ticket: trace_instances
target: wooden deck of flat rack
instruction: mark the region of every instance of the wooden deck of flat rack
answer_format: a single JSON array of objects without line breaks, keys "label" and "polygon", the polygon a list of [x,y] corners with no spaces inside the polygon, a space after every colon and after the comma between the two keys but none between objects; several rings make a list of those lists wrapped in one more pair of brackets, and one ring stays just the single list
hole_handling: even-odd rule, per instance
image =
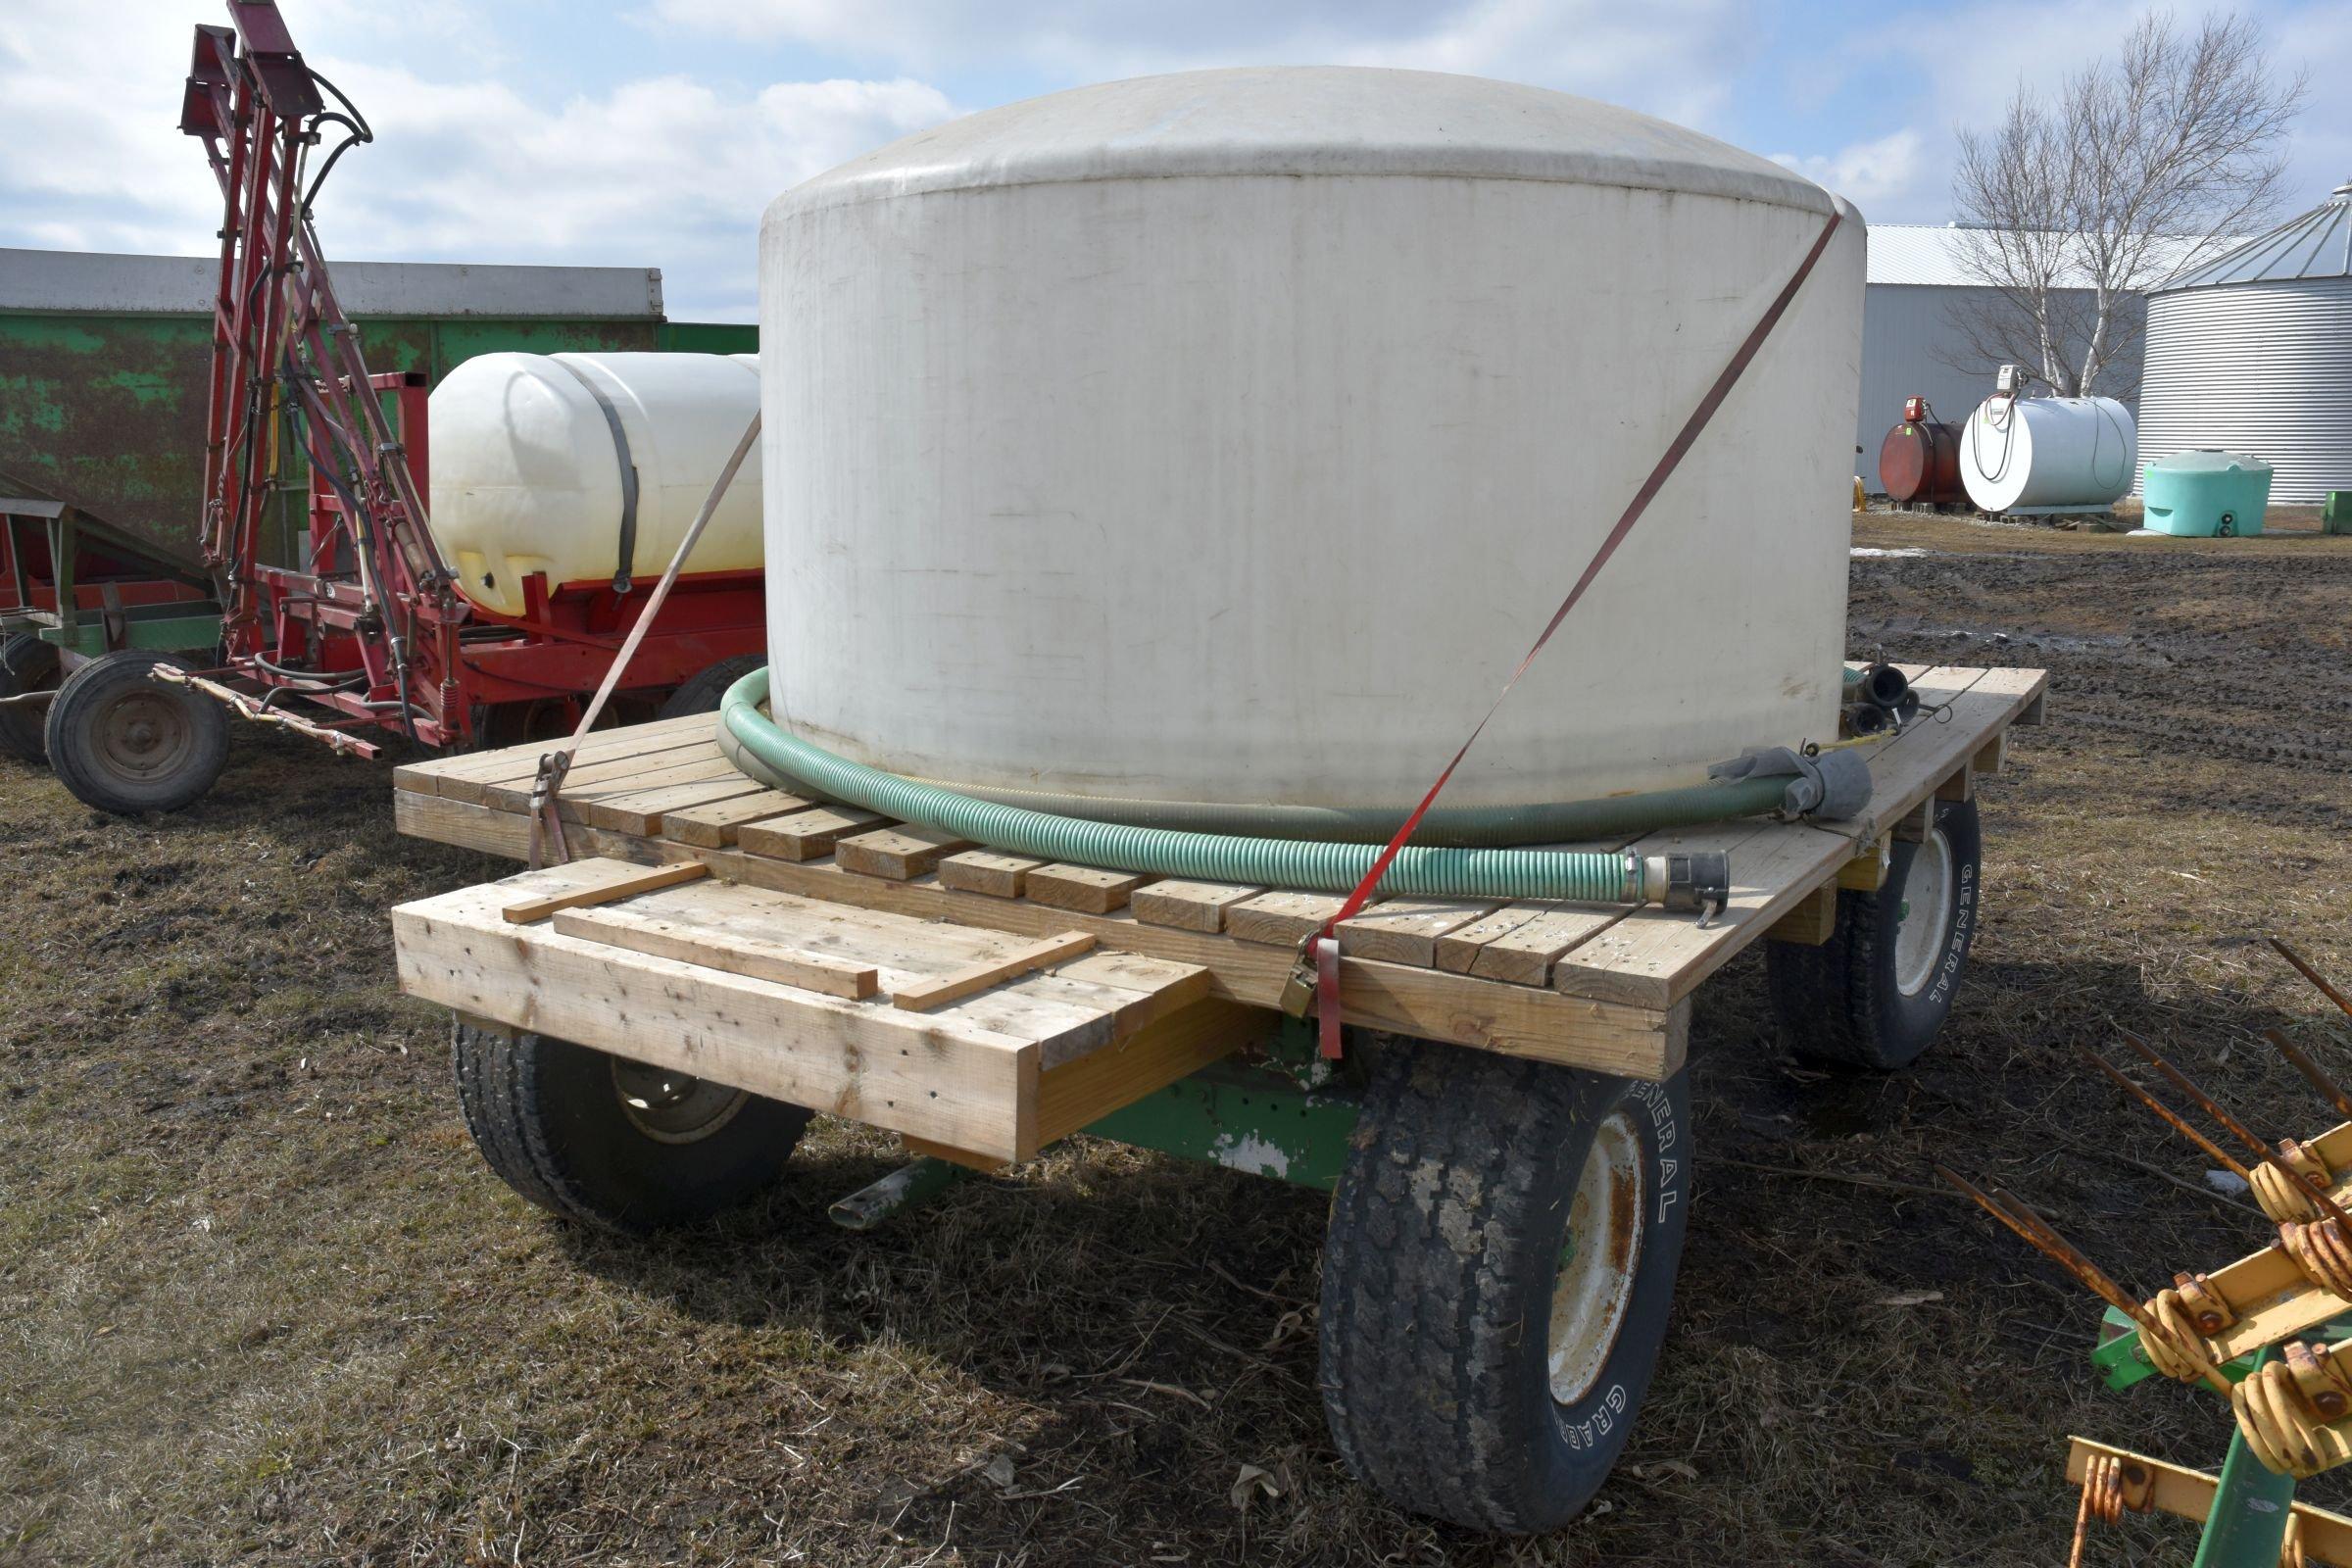
[{"label": "wooden deck of flat rack", "polygon": [[[1339,906],[1335,897],[1144,877],[993,853],[921,830],[764,789],[737,773],[717,752],[710,715],[598,733],[580,749],[563,796],[570,853],[650,865],[702,861],[710,876],[557,923],[548,952],[595,939],[663,984],[716,975],[736,1003],[769,990],[808,994],[775,978],[795,953],[882,968],[881,982],[941,978],[1040,939],[1091,936],[1103,955],[1131,955],[1203,972],[1202,997],[1261,1009],[1277,1004],[1298,939]],[[1727,960],[1768,932],[1784,940],[1825,940],[1838,887],[1878,886],[1894,838],[1917,836],[1933,799],[1968,799],[1974,776],[2001,768],[2008,727],[2041,722],[2046,674],[2040,670],[1922,667],[1909,670],[1927,709],[1920,721],[1868,749],[1875,799],[1859,820],[1824,825],[1740,821],[1593,848],[1727,850],[1734,888],[1727,913],[1705,930],[1688,913],[1592,906],[1396,899],[1342,926],[1341,995],[1348,1021],[1619,1074],[1659,1079],[1683,1063],[1691,993]],[[528,791],[542,746],[412,763],[395,773],[398,826],[409,834],[521,859],[528,853]],[[522,878],[407,906],[403,960],[417,919],[446,915],[469,929],[497,934],[499,903],[564,883]],[[744,891],[783,896],[774,918],[805,926],[812,908],[860,933],[819,943],[806,930],[761,942]],[[694,946],[673,924],[762,943],[765,969],[727,959],[727,974],[679,956]],[[483,971],[465,1009],[523,1026],[522,1003],[496,1005],[497,973]],[[550,960],[516,984],[591,986],[594,967]],[[835,990],[823,1000],[838,1010],[890,1008],[892,999]],[[1053,975],[1012,970],[999,989],[1035,991]],[[455,980],[411,988],[450,1002]],[[697,887],[727,908],[696,908]],[[956,1007],[987,1007],[987,988]]]}]

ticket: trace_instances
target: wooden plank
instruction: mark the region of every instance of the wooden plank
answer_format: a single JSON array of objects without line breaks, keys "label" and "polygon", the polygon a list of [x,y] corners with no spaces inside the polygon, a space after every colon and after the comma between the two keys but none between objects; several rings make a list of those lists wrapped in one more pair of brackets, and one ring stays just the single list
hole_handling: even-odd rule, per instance
[{"label": "wooden plank", "polygon": [[1841,889],[1864,892],[1876,892],[1885,885],[1891,871],[1891,833],[1865,847],[1838,865],[1833,884]]},{"label": "wooden plank", "polygon": [[1970,772],[1997,774],[2006,769],[2007,731],[1996,731],[1975,755],[1970,763]]},{"label": "wooden plank", "polygon": [[[1690,912],[1647,907],[1632,911],[1594,939],[1564,954],[1554,962],[1550,984],[1563,992],[1629,1004],[1663,1007],[1684,1002],[1699,983],[1778,920],[1853,856],[1853,842],[1838,834],[1795,823],[1753,827],[1741,834],[1728,824],[1720,843],[1728,844],[1732,886],[1727,909],[1703,930]],[[1704,848],[1704,834],[1655,835],[1642,842],[1642,854],[1652,854],[1660,841],[1679,841],[1678,847]]]},{"label": "wooden plank", "polygon": [[1560,907],[1556,903],[1530,902],[1503,906],[1481,918],[1439,936],[1433,945],[1436,966],[1446,971],[1464,974],[1470,973],[1481,949],[1489,943],[1521,927],[1542,915]]},{"label": "wooden plank", "polygon": [[1970,769],[1962,766],[1936,787],[1931,796],[1933,800],[1965,803],[1973,799],[1973,775]]},{"label": "wooden plank", "polygon": [[915,1013],[868,1002],[853,1002],[567,936],[547,926],[517,927],[504,923],[498,906],[513,891],[491,884],[398,906],[392,913],[402,989],[425,1001],[899,1132],[1015,1160],[1034,1152],[1038,1044],[989,1032],[953,1012]]},{"label": "wooden plank", "polygon": [[940,879],[949,887],[1003,898],[1022,897],[1028,873],[1044,865],[1043,860],[983,850],[973,850],[942,858],[938,867]]},{"label": "wooden plank", "polygon": [[1138,919],[1147,923],[1213,934],[1222,930],[1226,913],[1232,906],[1261,896],[1266,890],[1257,887],[1169,878],[1137,890],[1130,898],[1130,906]]},{"label": "wooden plank", "polygon": [[[1968,764],[1990,737],[2009,726],[2047,683],[2046,672],[2033,669],[1940,670],[1929,671],[1930,697],[1944,710],[1939,716],[1910,725],[1894,740],[1870,753],[1875,792],[1868,811],[1834,828],[1859,840],[1875,838],[1948,780],[1956,792],[1968,790]],[[1968,798],[1959,792],[1943,798]]]},{"label": "wooden plank", "polygon": [[735,773],[585,803],[580,816],[588,825],[640,837],[652,837],[663,833],[668,812],[674,809],[700,808],[769,792],[750,778]]},{"label": "wooden plank", "polygon": [[1119,1044],[1042,1073],[1038,1081],[1037,1133],[1039,1147],[1045,1147],[1270,1034],[1279,1016],[1266,1010],[1211,999],[1199,1001],[1163,1018]]},{"label": "wooden plank", "polygon": [[1095,948],[1097,940],[1091,933],[1071,931],[1026,945],[1002,956],[955,971],[938,979],[899,989],[892,995],[895,1006],[917,1011],[934,1008],[994,986],[1016,975],[1083,954]]},{"label": "wooden plank", "polygon": [[[1343,1014],[1349,1023],[1649,1081],[1670,1077],[1684,1061],[1685,1040],[1668,1011],[1564,995],[1555,990],[1496,985],[1446,971],[1342,958]],[[729,850],[697,850],[665,840],[641,841],[583,827],[574,847],[602,855],[653,861],[701,856],[728,880],[826,902],[998,932],[1037,936],[1070,928],[1092,930],[1107,947],[1204,965],[1211,970],[1216,994],[1261,1006],[1278,1006],[1292,962],[1289,951],[1134,919],[1130,914],[1093,916],[954,890],[927,880],[899,883],[845,874],[828,862],[798,862]],[[403,791],[394,800],[402,832],[518,860],[528,853],[529,823],[519,815]]]},{"label": "wooden plank", "polygon": [[1787,913],[1781,916],[1764,934],[1766,940],[1817,947],[1827,943],[1835,933],[1838,905],[1838,887],[1833,882],[1824,884],[1805,896]]},{"label": "wooden plank", "polygon": [[[478,780],[534,776],[539,756],[556,748],[559,742],[551,739],[492,751],[452,754],[402,765],[393,771],[394,789],[436,795],[442,780]],[[717,714],[697,714],[592,733],[574,756],[576,765],[651,750],[655,744],[714,739]]]},{"label": "wooden plank", "polygon": [[1011,1162],[1007,1158],[981,1153],[926,1139],[901,1134],[901,1146],[908,1155],[933,1158],[984,1173],[992,1173],[1003,1169]]},{"label": "wooden plank", "polygon": [[841,836],[861,831],[883,820],[878,814],[852,808],[821,808],[739,827],[736,847],[744,854],[801,861],[830,856]]},{"label": "wooden plank", "polygon": [[[604,823],[590,820],[589,809],[595,804],[682,784],[723,780],[740,785],[749,783],[715,748],[699,747],[645,760],[632,760],[612,764],[610,771],[591,769],[588,777],[567,776],[559,797],[559,812],[564,819],[601,827]],[[514,785],[502,784],[487,788],[481,804],[516,812],[528,811],[531,792],[530,780]],[[658,767],[645,767],[648,761],[662,763]]]},{"label": "wooden plank", "polygon": [[[652,895],[631,903],[631,909],[702,928],[722,939],[744,937],[779,943],[801,952],[876,968],[884,992],[915,986],[1014,952],[1021,939],[1002,932],[926,920],[713,880]],[[1041,973],[954,1003],[954,1014],[997,1034],[1038,1042],[1044,1051],[1040,1065],[1111,1043],[1128,1020],[1122,1017],[1136,994]]]},{"label": "wooden plank", "polygon": [[1125,906],[1133,893],[1150,879],[1144,875],[1070,864],[1053,864],[1033,870],[1027,875],[1027,898],[1050,906],[1102,914]]},{"label": "wooden plank", "polygon": [[1242,941],[1295,949],[1302,939],[1319,928],[1345,905],[1342,897],[1312,893],[1273,892],[1231,906],[1225,911],[1225,932]]},{"label": "wooden plank", "polygon": [[501,914],[509,923],[523,924],[539,921],[563,909],[624,899],[705,876],[710,867],[695,861],[652,868],[618,860],[592,861],[595,877],[559,891],[529,893],[502,906]]},{"label": "wooden plank", "polygon": [[[723,760],[715,744],[706,735],[679,734],[643,740],[634,747],[602,755],[577,755],[566,774],[564,790],[593,793],[597,786],[618,782],[624,788],[641,774],[693,761]],[[435,793],[443,797],[494,805],[502,795],[516,794],[527,796],[537,773],[535,756],[524,766],[479,775],[450,775],[437,778]],[[535,750],[542,754],[554,748],[544,745]]]},{"label": "wooden plank", "polygon": [[1438,938],[1497,911],[1494,903],[1454,900],[1397,899],[1371,905],[1361,913],[1335,928],[1343,953],[1371,959],[1430,968],[1435,962]]},{"label": "wooden plank", "polygon": [[[1161,1017],[1209,996],[1214,979],[1204,966],[1124,953],[1099,951],[1058,966],[1052,977],[1065,986],[1098,986],[1109,993],[1124,993],[1125,999],[1109,1003],[1115,1039],[1122,1039],[1157,1021]],[[1051,1052],[1042,1066],[1054,1066]]]},{"label": "wooden plank", "polygon": [[565,934],[695,964],[854,1000],[875,995],[879,988],[877,968],[806,952],[775,942],[749,936],[718,937],[704,928],[622,907],[572,907],[557,911],[553,927]]},{"label": "wooden plank", "polygon": [[741,826],[808,808],[813,802],[778,791],[762,789],[751,794],[664,812],[662,830],[664,836],[697,847],[718,848],[734,844]]},{"label": "wooden plank", "polygon": [[931,872],[945,857],[973,847],[970,841],[932,829],[907,824],[840,837],[834,844],[835,858],[842,869],[862,875],[901,881]]},{"label": "wooden plank", "polygon": [[1622,920],[1629,910],[1614,906],[1561,905],[1484,943],[1473,959],[1470,973],[1477,978],[1532,986],[1544,986],[1556,959]]}]

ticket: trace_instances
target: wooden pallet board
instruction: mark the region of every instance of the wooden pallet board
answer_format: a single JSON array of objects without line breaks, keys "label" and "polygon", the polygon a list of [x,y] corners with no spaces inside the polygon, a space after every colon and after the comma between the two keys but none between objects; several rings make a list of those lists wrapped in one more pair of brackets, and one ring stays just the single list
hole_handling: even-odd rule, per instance
[{"label": "wooden pallet board", "polygon": [[[553,1035],[1002,1160],[1026,1159],[1046,1143],[1236,1047],[1256,1023],[1250,1011],[1208,997],[1205,970],[1148,958],[1090,963],[1066,978],[1024,968],[921,1009],[899,1006],[876,983],[907,991],[968,968],[974,950],[1006,945],[985,934],[743,888],[676,887],[524,926],[508,919],[507,910],[629,884],[644,868],[627,862],[592,862],[538,871],[402,906],[393,914],[403,989],[492,1024]],[[854,996],[744,971],[758,965],[863,974],[867,984]],[[876,960],[861,969],[842,950],[861,950]]]},{"label": "wooden pallet board", "polygon": [[[1727,851],[1735,882],[1730,907],[1706,928],[1686,913],[1592,905],[1406,899],[1378,901],[1342,928],[1342,994],[1349,1021],[1649,1078],[1675,1069],[1690,993],[1739,952],[1800,911],[1819,916],[1827,885],[1864,885],[1883,873],[1887,839],[1913,829],[1929,807],[2003,764],[2008,727],[2041,716],[2045,677],[2035,670],[1909,667],[1926,709],[1919,723],[1859,748],[1874,771],[1872,807],[1853,822],[1814,825],[1746,820],[1604,844],[1545,847],[1658,854],[1680,849]],[[683,720],[597,737],[582,754],[580,799],[565,793],[574,849],[643,860],[708,858],[721,878],[804,897],[1034,939],[1074,927],[1095,934],[1104,952],[1197,964],[1208,971],[1214,995],[1262,1006],[1277,1001],[1298,943],[1337,912],[1339,897],[1064,866],[978,848],[857,810],[809,805],[710,769],[716,745]],[[496,754],[403,768],[397,808],[404,832],[517,855],[529,833],[521,814],[536,758]],[[701,790],[742,792],[702,800]]]}]

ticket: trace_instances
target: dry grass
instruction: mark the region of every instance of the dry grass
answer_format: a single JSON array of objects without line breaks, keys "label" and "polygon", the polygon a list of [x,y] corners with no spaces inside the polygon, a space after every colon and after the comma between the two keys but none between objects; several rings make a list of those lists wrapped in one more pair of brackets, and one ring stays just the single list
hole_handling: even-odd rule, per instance
[{"label": "dry grass", "polygon": [[[579,1237],[530,1211],[485,1174],[456,1120],[440,1019],[393,993],[384,908],[504,868],[391,834],[384,772],[246,736],[220,792],[185,816],[131,825],[92,816],[41,773],[0,762],[0,832],[12,882],[0,911],[0,1561],[963,1564],[2045,1564],[2061,1559],[2070,1502],[2054,1484],[2063,1434],[2078,1429],[2211,1464],[2227,1435],[2212,1401],[2172,1386],[2100,1394],[2083,1358],[2096,1307],[1957,1204],[1839,1178],[1914,1183],[1935,1157],[2014,1185],[2138,1289],[2251,1250],[2257,1223],[2166,1184],[2133,1160],[2196,1181],[2201,1162],[2071,1070],[2067,1048],[2119,1020],[2154,1032],[2270,1128],[2314,1131],[2321,1109],[2255,1043],[2266,1023],[2320,1035],[2320,1004],[2255,941],[2278,928],[2351,977],[2352,790],[2342,765],[2352,674],[2343,614],[2352,540],[2160,546],[1924,518],[1867,519],[1860,543],[1958,553],[1856,562],[1855,644],[1941,662],[2047,662],[2059,672],[2051,728],[2021,734],[2013,772],[1986,790],[1987,915],[1954,1030],[1920,1071],[1884,1081],[1827,1077],[1789,1060],[1769,1035],[1753,959],[1705,993],[1696,1028],[1700,1182],[1675,1331],[1627,1463],[1591,1514],[1553,1539],[1493,1543],[1396,1514],[1350,1483],[1328,1452],[1313,1386],[1312,1316],[1322,1204],[1311,1195],[1095,1144],[1058,1152],[1012,1180],[979,1180],[874,1237],[834,1233],[822,1205],[887,1168],[879,1137],[826,1124],[767,1209],[649,1247]],[[2192,1530],[2134,1524],[2130,1561],[2186,1563]],[[1269,1470],[1280,1495],[1231,1499],[1242,1464]]]}]

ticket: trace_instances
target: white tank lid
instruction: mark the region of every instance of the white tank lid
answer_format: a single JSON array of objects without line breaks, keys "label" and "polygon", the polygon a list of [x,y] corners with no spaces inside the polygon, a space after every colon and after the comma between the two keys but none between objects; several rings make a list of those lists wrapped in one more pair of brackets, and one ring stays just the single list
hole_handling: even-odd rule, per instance
[{"label": "white tank lid", "polygon": [[1200,71],[1130,79],[1064,91],[982,112],[913,134],[816,176],[777,199],[770,214],[922,193],[1132,177],[1324,174],[1521,178],[1677,191],[1748,200],[1826,214],[1833,209],[1830,193],[1778,164],[1695,132],[1623,108],[1546,89],[1452,74],[1352,67],[1268,67]]}]

